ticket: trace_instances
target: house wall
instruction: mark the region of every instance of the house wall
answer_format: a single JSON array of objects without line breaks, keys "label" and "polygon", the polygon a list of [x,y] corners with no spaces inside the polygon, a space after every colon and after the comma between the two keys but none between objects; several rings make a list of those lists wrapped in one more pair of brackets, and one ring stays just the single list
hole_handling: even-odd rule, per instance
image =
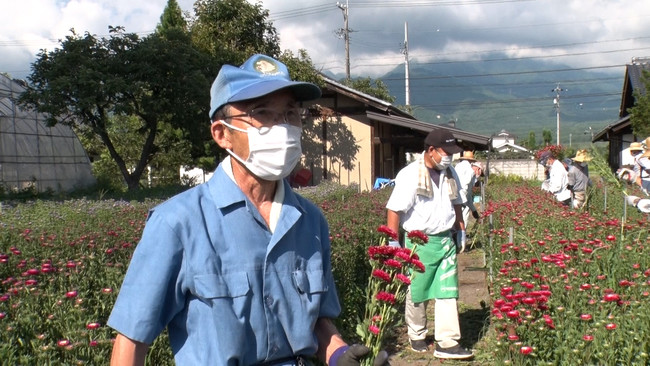
[{"label": "house wall", "polygon": [[489,165],[489,174],[494,175],[502,175],[506,176],[510,175],[519,176],[528,179],[535,179],[544,180],[544,167],[535,160],[511,159],[500,160],[490,160]]},{"label": "house wall", "polygon": [[302,165],[312,171],[312,184],[316,185],[325,179],[344,185],[358,185],[361,190],[371,190],[373,185],[373,128],[365,113],[365,105],[344,96],[338,95],[334,98],[318,100],[318,104],[322,107],[338,112],[325,119],[317,119],[304,126],[303,152],[304,156]]}]

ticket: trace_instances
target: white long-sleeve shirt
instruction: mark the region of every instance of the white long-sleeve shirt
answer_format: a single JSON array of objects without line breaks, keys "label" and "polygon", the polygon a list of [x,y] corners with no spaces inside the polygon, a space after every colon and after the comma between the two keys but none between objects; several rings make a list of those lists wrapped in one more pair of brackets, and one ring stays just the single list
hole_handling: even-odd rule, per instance
[{"label": "white long-sleeve shirt", "polygon": [[549,179],[544,182],[541,188],[554,194],[557,200],[561,202],[566,200],[570,198],[572,193],[567,189],[568,179],[568,175],[566,170],[563,165],[560,161],[556,159],[553,163],[550,169],[549,175]]}]

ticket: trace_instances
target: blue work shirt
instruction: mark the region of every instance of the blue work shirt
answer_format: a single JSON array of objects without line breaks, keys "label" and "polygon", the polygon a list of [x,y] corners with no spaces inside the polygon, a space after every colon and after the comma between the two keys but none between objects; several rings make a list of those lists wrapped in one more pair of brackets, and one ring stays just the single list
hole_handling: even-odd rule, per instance
[{"label": "blue work shirt", "polygon": [[150,344],[168,326],[170,341],[177,365],[249,365],[281,359],[294,355],[313,355],[319,347],[313,330],[319,317],[335,318],[341,311],[331,271],[329,231],[325,218],[316,206],[291,190],[288,184],[284,184],[284,199],[279,219],[272,234],[258,211],[224,170],[222,162],[208,182],[171,198],[151,211],[141,239],[134,253],[115,305],[107,324],[132,340]]}]

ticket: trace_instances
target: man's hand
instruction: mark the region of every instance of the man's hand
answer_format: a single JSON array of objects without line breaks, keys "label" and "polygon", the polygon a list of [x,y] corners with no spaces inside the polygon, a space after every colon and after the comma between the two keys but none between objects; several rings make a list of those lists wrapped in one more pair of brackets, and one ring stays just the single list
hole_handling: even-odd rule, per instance
[{"label": "man's hand", "polygon": [[[346,349],[340,356],[334,355],[330,359],[329,366],[356,366],[360,365],[360,361],[371,351],[366,346],[358,344],[353,344]],[[388,355],[386,351],[380,351],[373,363],[374,366],[390,366],[388,359]]]}]

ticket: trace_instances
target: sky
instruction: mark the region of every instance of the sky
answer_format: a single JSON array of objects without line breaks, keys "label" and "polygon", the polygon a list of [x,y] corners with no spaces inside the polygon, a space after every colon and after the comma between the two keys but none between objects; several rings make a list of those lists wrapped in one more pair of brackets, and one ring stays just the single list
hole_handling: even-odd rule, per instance
[{"label": "sky", "polygon": [[[426,63],[489,60],[504,58],[537,60],[553,65],[610,74],[623,80],[625,66],[635,57],[650,56],[650,2],[642,0],[348,0],[268,0],[260,3],[270,12],[270,18],[278,32],[281,48],[295,52],[305,49],[318,69],[341,77],[345,76],[346,56],[343,31],[345,8],[348,15],[350,73],[352,77],[380,77],[397,66],[403,68],[407,48],[409,62]],[[0,0],[0,14],[4,15],[0,27],[0,72],[5,72],[16,78],[25,78],[30,72],[30,67],[40,49],[53,50],[72,28],[80,34],[87,32],[100,36],[108,36],[108,26],[124,26],[127,31],[145,36],[154,30],[168,0]],[[183,11],[193,14],[194,0],[177,0]],[[405,48],[406,29],[408,29],[408,44]]]},{"label": "sky", "polygon": [[[351,76],[377,77],[404,63],[405,35],[408,27],[408,54],[410,62],[423,62],[475,60],[489,58],[491,52],[499,52],[510,58],[535,58],[549,62],[621,74],[622,66],[635,57],[650,55],[650,2],[635,0],[354,0],[347,2],[343,0],[272,0],[262,2],[262,6],[270,11],[270,18],[278,31],[282,49],[306,49],[317,68],[337,74],[345,72],[344,10],[348,13],[350,69]],[[0,72],[6,72],[17,78],[23,78],[30,73],[30,66],[40,49],[53,50],[72,28],[78,33],[88,32],[100,36],[108,36],[108,25],[123,25],[127,31],[145,35],[154,31],[167,0],[0,0],[0,13],[4,15],[0,27]],[[178,0],[182,10],[193,14],[193,0]]]}]

